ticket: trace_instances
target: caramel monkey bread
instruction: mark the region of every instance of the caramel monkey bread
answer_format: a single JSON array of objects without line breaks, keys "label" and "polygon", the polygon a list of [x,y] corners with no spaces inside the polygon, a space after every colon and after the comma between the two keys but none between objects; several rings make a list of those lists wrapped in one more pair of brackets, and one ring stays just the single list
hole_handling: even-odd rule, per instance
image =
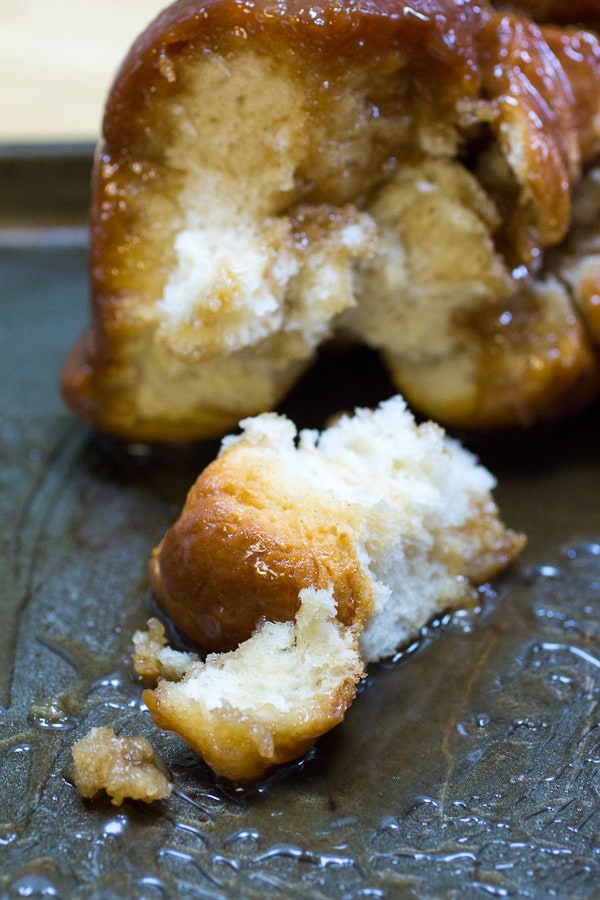
[{"label": "caramel monkey bread", "polygon": [[438,613],[477,603],[477,587],[502,571],[518,554],[525,539],[503,526],[491,494],[495,482],[487,470],[432,422],[417,426],[401,397],[393,397],[373,411],[362,409],[343,417],[322,432],[297,430],[289,419],[269,412],[243,421],[241,435],[225,438],[218,458],[208,466],[191,489],[181,515],[153,553],[150,574],[162,608],[183,634],[210,653],[203,663],[198,656],[169,648],[162,625],[156,620],[135,637],[135,667],[139,674],[159,681],[156,689],[144,691],[144,699],[157,724],[180,734],[220,774],[237,781],[260,777],[272,766],[303,754],[322,733],[341,722],[368,664],[388,656],[419,635],[421,628]]},{"label": "caramel monkey bread", "polygon": [[492,3],[487,0],[358,0],[314,6],[289,0],[180,0],[162,13],[133,45],[110,90],[94,168],[91,213],[92,322],[66,361],[61,385],[69,405],[95,428],[129,440],[184,441],[226,433],[242,418],[274,408],[329,339],[340,335],[378,350],[397,389],[421,413],[452,426],[481,430],[531,426],[580,409],[599,393],[600,293],[600,71],[599,16],[596,2],[549,0]]}]

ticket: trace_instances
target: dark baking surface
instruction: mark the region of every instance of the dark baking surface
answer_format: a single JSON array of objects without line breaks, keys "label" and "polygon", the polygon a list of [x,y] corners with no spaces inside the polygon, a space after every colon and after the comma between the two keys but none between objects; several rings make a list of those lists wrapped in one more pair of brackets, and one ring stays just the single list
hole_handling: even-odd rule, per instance
[{"label": "dark baking surface", "polygon": [[[153,609],[146,568],[149,552],[176,515],[189,485],[217,448],[214,443],[175,453],[123,448],[94,437],[65,411],[56,388],[61,361],[88,316],[85,260],[86,154],[56,151],[42,156],[0,154],[0,300],[0,478],[1,482],[0,607],[0,892],[2,897],[147,898],[246,898],[593,897],[600,884],[600,432],[598,410],[557,430],[528,438],[469,442],[500,479],[497,495],[506,522],[529,535],[528,547],[511,574],[482,594],[482,611],[445,618],[393,662],[373,668],[344,724],[321,740],[310,757],[252,790],[221,784],[179,740],[152,727],[130,671],[131,635]],[[146,735],[167,761],[176,789],[170,799],[150,807],[83,801],[69,780],[70,748],[92,725]],[[319,425],[337,407],[382,400],[390,388],[369,353],[331,356],[296,389],[286,406],[301,424]]]}]

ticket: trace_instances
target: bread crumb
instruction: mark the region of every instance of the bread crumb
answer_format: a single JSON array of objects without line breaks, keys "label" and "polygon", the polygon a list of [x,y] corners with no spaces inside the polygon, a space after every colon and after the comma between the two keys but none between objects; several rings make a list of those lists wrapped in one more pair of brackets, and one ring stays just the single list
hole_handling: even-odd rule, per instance
[{"label": "bread crumb", "polygon": [[110,727],[94,727],[71,749],[74,763],[74,784],[83,797],[91,799],[104,789],[114,806],[120,806],[124,799],[140,800],[149,803],[169,797],[173,788],[164,771],[164,764],[149,742],[140,735],[132,736],[117,735]]},{"label": "bread crumb", "polygon": [[174,650],[168,646],[164,627],[158,619],[152,618],[147,621],[147,631],[136,631],[133,638],[134,648],[133,664],[135,672],[148,681],[155,681],[160,677],[176,680],[184,675],[187,668],[195,658],[195,654]]}]

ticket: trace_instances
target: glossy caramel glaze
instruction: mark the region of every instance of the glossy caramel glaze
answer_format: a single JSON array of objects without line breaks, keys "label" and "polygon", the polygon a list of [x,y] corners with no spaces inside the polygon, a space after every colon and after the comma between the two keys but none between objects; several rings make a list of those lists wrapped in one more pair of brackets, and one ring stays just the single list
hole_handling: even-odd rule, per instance
[{"label": "glossy caramel glaze", "polygon": [[[157,303],[178,263],[177,236],[185,219],[189,174],[204,164],[223,170],[236,133],[236,121],[214,123],[225,132],[219,160],[201,156],[206,124],[199,126],[189,110],[202,105],[202,66],[219,65],[231,73],[249,51],[264,65],[269,78],[280,79],[301,96],[305,147],[292,159],[293,187],[282,180],[261,212],[261,222],[294,222],[309,204],[335,219],[343,207],[370,216],[373,195],[408,164],[426,158],[455,160],[475,176],[496,208],[499,218],[489,237],[512,285],[492,303],[446,314],[454,333],[438,383],[422,374],[442,364],[425,339],[421,362],[403,348],[401,334],[371,345],[382,351],[397,388],[426,413],[451,425],[484,429],[528,425],[562,416],[597,394],[599,368],[593,327],[584,322],[591,303],[575,305],[564,325],[568,340],[557,336],[555,315],[544,315],[524,330],[503,328],[456,354],[477,331],[472,322],[487,322],[536,306],[520,291],[529,278],[546,284],[546,250],[562,245],[570,233],[573,191],[600,151],[600,49],[595,32],[544,24],[549,21],[596,24],[591,3],[573,4],[567,16],[556,3],[420,2],[357,2],[313,7],[298,3],[194,2],[186,0],[167,8],[136,41],[117,75],[106,105],[103,135],[94,166],[91,223],[92,323],[65,364],[61,387],[69,405],[96,428],[131,440],[184,441],[222,434],[242,418],[276,406],[314,358],[318,338],[285,325],[278,332],[207,360],[199,337],[188,346],[164,338]],[[186,169],[183,137],[186,115],[197,134],[198,158]],[[502,381],[517,359],[526,382],[512,385],[508,403]],[[359,112],[340,129],[336,114],[353,95]],[[364,257],[379,252],[367,242],[348,264],[351,280]],[[367,319],[370,296],[348,299],[347,306],[365,303]],[[330,316],[325,336],[335,332],[337,307]],[[453,365],[462,386],[450,392]],[[528,363],[532,341],[537,341],[535,366]],[[569,289],[582,298],[590,290],[576,285]],[[361,328],[350,325],[355,339],[363,339]],[[296,300],[281,299],[284,311]],[[191,332],[199,331],[190,311]]]},{"label": "glossy caramel glaze", "polygon": [[[262,620],[277,622],[294,620],[302,589],[331,590],[338,622],[365,630],[360,640],[365,662],[391,655],[412,629],[418,628],[435,612],[476,602],[476,586],[491,580],[514,560],[524,545],[524,538],[504,526],[489,490],[491,479],[477,468],[475,460],[444,440],[443,432],[430,423],[417,427],[398,396],[368,415],[365,409],[322,432],[321,443],[307,445],[306,433],[296,440],[280,418],[266,415],[245,422],[242,437],[226,443],[218,457],[200,475],[189,492],[183,510],[152,555],[149,571],[160,605],[181,633],[205,651],[231,650],[250,637]],[[404,611],[392,614],[393,603]]]},{"label": "glossy caramel glaze", "polygon": [[292,621],[298,608],[300,590],[309,587],[320,589],[333,585],[339,620],[347,626],[364,620],[369,611],[371,589],[357,559],[355,549],[343,526],[330,522],[331,511],[314,506],[301,510],[284,495],[277,495],[278,484],[271,483],[269,468],[249,470],[227,455],[209,466],[191,489],[181,514],[152,555],[150,569],[153,585],[162,607],[184,635],[200,647],[214,651],[232,650],[249,637],[261,620]]},{"label": "glossy caramel glaze", "polygon": [[574,25],[597,28],[600,23],[600,12],[596,0],[572,0],[568,2],[564,0],[509,0],[505,2],[494,0],[493,5],[499,8],[520,11],[530,16],[536,21],[543,23],[555,23],[561,25]]},{"label": "glossy caramel glaze", "polygon": [[499,14],[491,18],[483,30],[483,90],[495,109],[492,126],[519,185],[518,195],[504,212],[504,227],[515,251],[515,262],[531,262],[544,246],[555,244],[564,237],[570,220],[570,188],[579,177],[581,164],[580,137],[576,129],[575,104],[571,84],[556,54],[551,51],[540,27],[520,17]]}]

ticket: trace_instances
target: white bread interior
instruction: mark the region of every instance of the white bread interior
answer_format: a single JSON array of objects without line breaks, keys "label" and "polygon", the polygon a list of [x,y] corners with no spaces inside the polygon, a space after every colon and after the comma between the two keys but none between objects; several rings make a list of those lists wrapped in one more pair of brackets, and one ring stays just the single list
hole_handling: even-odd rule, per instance
[{"label": "white bread interior", "polygon": [[[179,680],[161,679],[156,690],[144,692],[144,698],[159,725],[176,731],[221,775],[237,781],[257,778],[274,765],[300,755],[310,748],[319,735],[329,730],[341,721],[355,694],[357,683],[364,674],[357,643],[357,629],[344,627],[335,617],[335,603],[331,591],[306,589],[301,592],[299,611],[294,622],[264,622],[250,638],[233,651],[208,655],[205,661],[180,652]],[[173,676],[174,651],[166,645],[162,625],[150,619],[151,648],[147,631],[134,635],[135,662],[155,655],[159,668]]]},{"label": "white bread interior", "polygon": [[[205,663],[171,655],[159,630],[153,650],[148,635],[136,636],[136,670],[159,677],[159,686],[144,697],[158,724],[178,731],[219,773],[235,779],[255,778],[272,765],[298,756],[324,731],[324,708],[332,726],[342,719],[364,665],[389,656],[417,635],[434,615],[475,601],[476,586],[506,566],[522,546],[523,539],[503,527],[491,494],[495,479],[473,456],[432,423],[417,425],[400,397],[394,397],[373,410],[362,409],[341,417],[322,432],[303,430],[299,434],[290,419],[269,413],[243,421],[241,434],[225,438],[219,458],[201,475],[193,490],[202,492],[203,478],[222,479],[229,492],[238,485],[241,499],[251,481],[258,486],[256,496],[274,531],[279,527],[300,561],[308,540],[314,542],[310,552],[331,557],[329,541],[353,552],[331,569],[332,585],[299,589],[299,605],[294,622],[257,622],[255,632],[233,652],[209,655]],[[350,581],[353,594],[350,621],[340,622],[336,594]],[[252,505],[246,520],[243,498],[235,512],[236,527],[250,528],[256,512]],[[360,579],[343,562],[349,559],[358,560]],[[269,556],[263,554],[258,561],[265,575],[269,572]],[[235,605],[244,583],[225,601]],[[190,544],[179,534],[189,565]],[[232,550],[231,567],[242,566]],[[154,569],[160,576],[160,547]],[[185,556],[173,563],[185,567]],[[294,526],[286,531],[286,515]],[[274,606],[273,619],[281,614]],[[202,526],[195,519],[192,530]]]},{"label": "white bread interior", "polygon": [[[384,29],[397,19],[398,33],[385,51],[359,30],[347,60],[311,49],[314,27],[305,21],[307,41],[269,36],[262,26],[211,32],[210,15],[238,15],[233,0],[219,0],[183,51],[171,52],[158,22],[148,32],[157,43],[152,62],[134,48],[108,101],[104,144],[97,160],[92,249],[94,325],[66,368],[63,384],[68,401],[99,428],[135,440],[181,441],[223,434],[243,418],[275,407],[330,336],[347,335],[380,351],[396,389],[422,414],[464,429],[526,426],[577,409],[597,393],[600,382],[593,305],[578,302],[583,274],[597,295],[600,277],[597,261],[562,278],[558,258],[573,235],[576,188],[597,162],[600,145],[597,74],[598,38],[591,32],[540,30],[524,17],[496,15],[489,6],[438,0],[413,34],[410,8],[397,4],[348,8],[326,3],[328,14],[346,27],[354,12],[367,33],[376,21]],[[136,73],[144,66],[148,82],[141,97]],[[284,5],[281,14],[291,27],[298,16]],[[186,28],[197,28],[190,8]],[[598,241],[598,218],[589,229]],[[432,51],[439,41],[447,58]]]}]

